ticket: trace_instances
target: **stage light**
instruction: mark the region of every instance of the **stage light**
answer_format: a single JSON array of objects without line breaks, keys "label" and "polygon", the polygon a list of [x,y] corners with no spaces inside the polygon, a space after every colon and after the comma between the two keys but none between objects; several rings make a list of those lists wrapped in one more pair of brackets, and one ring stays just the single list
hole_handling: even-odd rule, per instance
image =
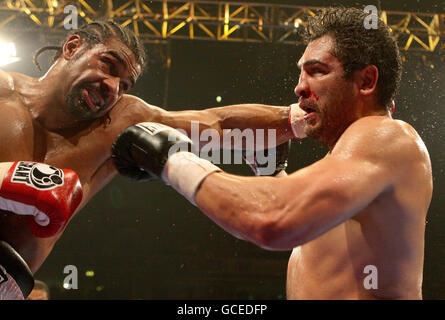
[{"label": "stage light", "polygon": [[95,274],[93,270],[87,270],[85,273],[86,276],[89,277],[94,277]]},{"label": "stage light", "polygon": [[2,66],[13,63],[19,61],[20,61],[20,59],[17,55],[16,51],[15,44],[11,42],[8,43],[0,42],[0,66]]}]

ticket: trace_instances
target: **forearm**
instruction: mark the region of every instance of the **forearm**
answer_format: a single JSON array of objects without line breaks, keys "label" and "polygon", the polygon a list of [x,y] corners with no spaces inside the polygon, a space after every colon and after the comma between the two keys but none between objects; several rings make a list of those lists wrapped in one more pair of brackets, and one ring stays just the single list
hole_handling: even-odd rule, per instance
[{"label": "forearm", "polygon": [[272,106],[257,104],[241,104],[197,110],[169,111],[148,104],[141,99],[127,94],[120,104],[123,110],[130,110],[129,115],[131,122],[156,122],[164,124],[173,128],[185,131],[189,137],[197,143],[199,139],[199,147],[206,145],[209,140],[213,141],[217,137],[220,148],[237,148],[241,143],[241,148],[245,148],[246,138],[253,135],[256,148],[258,149],[262,146],[266,149],[283,143],[294,137],[289,124],[289,107]]},{"label": "forearm", "polygon": [[[267,146],[271,147],[278,145],[292,138],[292,133],[288,123],[289,111],[289,107],[273,106],[254,104],[244,104],[212,109],[207,109],[212,112],[222,119],[221,124],[221,129],[235,129],[237,128],[241,130],[248,129],[257,130],[255,129],[275,130],[277,140]],[[265,136],[266,140],[268,136],[266,132]]]},{"label": "forearm", "polygon": [[[265,148],[269,148],[287,141],[293,137],[288,123],[289,107],[270,106],[254,104],[242,104],[195,111],[191,110],[182,111],[166,112],[160,114],[159,122],[177,129],[185,130],[192,139],[197,138],[200,140],[200,147],[209,141],[209,136],[216,136],[220,139],[219,143],[221,148],[237,148],[237,141],[242,144],[240,148],[245,148],[246,138],[251,134],[254,138],[255,146],[257,142]],[[201,141],[201,134],[206,130],[212,130],[213,132],[206,131],[206,141]],[[238,136],[233,130],[239,129]]]},{"label": "forearm", "polygon": [[277,190],[286,190],[282,183],[287,178],[263,177],[246,177],[236,176],[225,173],[213,173],[204,180],[195,196],[196,203],[200,210],[223,229],[237,237],[251,242],[265,249],[284,250],[292,249],[286,245],[277,244],[276,239],[283,236],[282,223],[287,223],[281,217],[286,216],[285,212],[294,201],[288,198],[283,191],[280,195]]}]

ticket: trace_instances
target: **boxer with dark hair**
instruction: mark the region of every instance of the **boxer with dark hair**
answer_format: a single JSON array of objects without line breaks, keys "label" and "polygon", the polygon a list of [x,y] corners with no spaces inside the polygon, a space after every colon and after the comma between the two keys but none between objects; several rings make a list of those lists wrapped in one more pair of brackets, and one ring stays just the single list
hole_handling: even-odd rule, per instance
[{"label": "boxer with dark hair", "polygon": [[[5,185],[5,200],[0,203],[0,239],[8,243],[24,260],[32,273],[37,271],[51,251],[69,221],[93,196],[113,179],[118,172],[111,158],[111,145],[120,132],[132,124],[147,121],[159,122],[191,132],[191,121],[198,121],[200,130],[211,128],[222,134],[223,130],[232,128],[273,129],[277,131],[278,141],[266,141],[265,147],[283,143],[301,132],[302,111],[292,116],[291,127],[288,122],[290,108],[250,104],[230,106],[196,111],[191,110],[170,112],[148,104],[136,97],[127,94],[142,73],[145,62],[145,55],[141,44],[132,32],[111,21],[91,23],[68,35],[60,47],[43,47],[36,55],[48,49],[57,49],[54,61],[45,75],[37,79],[18,73],[0,71],[0,162],[8,173],[13,162],[37,162],[47,166],[44,171],[50,175],[61,168],[68,168],[71,188],[65,190],[64,202],[56,196],[61,189],[47,190],[44,196],[27,185],[21,185],[27,190],[19,192],[11,183]],[[51,179],[40,172],[35,171],[39,179]],[[18,198],[27,198],[25,203],[17,206]],[[81,202],[77,196],[81,189],[83,195]],[[49,201],[52,206],[50,210],[44,201]]]},{"label": "boxer with dark hair", "polygon": [[[292,105],[291,115],[298,110],[305,110],[304,131],[306,135],[326,145],[330,150],[324,158],[285,177],[278,179],[267,177],[242,177],[226,173],[216,166],[190,152],[166,152],[176,143],[166,139],[175,129],[165,128],[154,133],[144,129],[155,124],[143,123],[127,128],[113,144],[113,154],[118,164],[123,157],[130,167],[140,168],[164,181],[183,195],[223,229],[235,236],[269,250],[293,250],[288,264],[287,283],[287,299],[422,299],[422,287],[426,216],[431,201],[433,185],[431,164],[427,148],[414,128],[405,122],[393,119],[389,108],[400,79],[401,67],[398,47],[387,26],[380,21],[377,29],[365,29],[364,22],[367,14],[360,9],[344,8],[328,8],[312,18],[307,27],[309,43],[298,63],[301,72],[295,92],[299,98],[299,105]],[[191,143],[177,132],[177,142]],[[137,128],[139,134],[129,138],[128,133]]]}]

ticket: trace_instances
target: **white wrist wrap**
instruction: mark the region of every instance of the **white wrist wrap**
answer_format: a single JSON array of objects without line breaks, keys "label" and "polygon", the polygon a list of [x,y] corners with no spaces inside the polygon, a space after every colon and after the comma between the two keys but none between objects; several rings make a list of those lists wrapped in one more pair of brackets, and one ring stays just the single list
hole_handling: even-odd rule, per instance
[{"label": "white wrist wrap", "polygon": [[297,140],[304,138],[306,135],[304,131],[304,127],[301,123],[302,118],[301,120],[300,108],[298,103],[296,103],[290,105],[289,115],[288,122],[294,136]]},{"label": "white wrist wrap", "polygon": [[200,158],[195,154],[188,152],[179,152],[169,156],[162,173],[162,179],[166,184],[170,185],[182,195],[189,200],[192,204],[196,206],[195,199],[195,195],[202,181],[210,174],[222,170],[208,161]]}]

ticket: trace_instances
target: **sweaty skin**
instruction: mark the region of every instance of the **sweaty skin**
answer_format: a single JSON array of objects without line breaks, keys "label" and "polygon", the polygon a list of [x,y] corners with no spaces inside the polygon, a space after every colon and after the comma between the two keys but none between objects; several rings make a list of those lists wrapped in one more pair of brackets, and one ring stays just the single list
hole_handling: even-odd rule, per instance
[{"label": "sweaty skin", "polygon": [[[258,105],[240,105],[209,109],[200,111],[185,111],[169,112],[154,106],[149,105],[137,97],[125,94],[131,86],[131,82],[139,76],[140,69],[132,52],[118,41],[113,39],[105,44],[100,44],[82,53],[80,57],[69,63],[83,45],[77,36],[71,36],[64,46],[63,56],[50,69],[44,77],[38,79],[17,73],[0,72],[0,144],[0,162],[27,160],[42,162],[61,168],[70,168],[78,174],[83,188],[84,197],[74,217],[89,200],[115,177],[117,172],[111,160],[111,145],[119,133],[127,127],[138,122],[153,121],[190,131],[191,120],[200,121],[200,130],[212,128],[220,132],[226,128],[272,128],[277,130],[278,143],[286,141],[292,137],[287,123],[288,107],[277,107]],[[19,252],[34,273],[38,270],[62,234],[46,239],[34,237],[29,230],[26,217],[8,212],[0,211],[0,239],[7,241]],[[109,54],[110,49],[116,52],[124,59],[125,64],[120,63]],[[101,107],[97,110],[89,105],[95,99]]]},{"label": "sweaty skin", "polygon": [[[421,299],[426,215],[431,201],[433,187],[431,165],[427,148],[415,130],[406,122],[392,119],[391,115],[375,102],[375,89],[379,73],[375,66],[368,66],[354,74],[351,81],[345,81],[341,62],[330,54],[333,43],[332,38],[326,36],[310,42],[298,64],[301,70],[299,82],[295,90],[302,108],[309,107],[315,111],[306,119],[305,132],[307,136],[325,144],[330,150],[326,157],[285,177],[242,177],[223,173],[212,173],[202,183],[194,198],[198,206],[206,215],[229,233],[266,249],[277,250],[293,250],[288,264],[287,281],[287,299]],[[369,281],[369,267],[374,273],[373,287]]]},{"label": "sweaty skin", "polygon": [[[425,220],[432,192],[431,166],[426,148],[414,129],[404,122],[381,116],[369,116],[356,121],[344,133],[330,154],[323,159],[286,177],[278,178],[263,177],[257,178],[235,176],[225,173],[213,173],[205,179],[196,195],[196,202],[199,208],[224,229],[232,234],[266,249],[277,250],[293,250],[288,264],[287,285],[287,299],[421,299],[424,245]],[[366,266],[375,266],[378,271],[377,289],[365,289]]]}]

